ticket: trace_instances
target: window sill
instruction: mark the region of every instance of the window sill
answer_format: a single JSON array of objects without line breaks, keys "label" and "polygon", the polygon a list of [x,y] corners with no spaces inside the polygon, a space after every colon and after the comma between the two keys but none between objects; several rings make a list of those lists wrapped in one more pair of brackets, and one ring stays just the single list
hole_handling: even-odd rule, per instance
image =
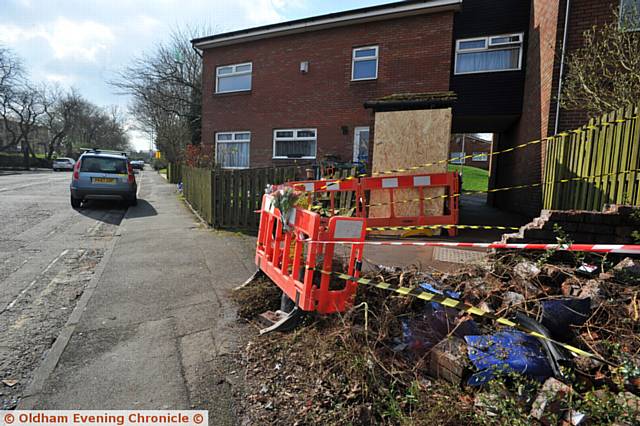
[{"label": "window sill", "polygon": [[233,96],[248,95],[252,94],[252,90],[243,90],[243,91],[223,92],[215,92],[213,93],[214,97],[222,97]]},{"label": "window sill", "polygon": [[317,158],[315,157],[272,157],[272,160],[314,160]]},{"label": "window sill", "polygon": [[481,74],[491,74],[495,73],[512,72],[518,72],[523,70],[524,69],[520,68],[517,69],[493,70],[488,71],[484,71],[462,72],[456,72],[455,71],[454,76],[474,75]]},{"label": "window sill", "polygon": [[350,80],[350,83],[354,84],[363,83],[370,83],[375,82],[379,79],[377,77],[375,78],[358,79],[354,79]]}]

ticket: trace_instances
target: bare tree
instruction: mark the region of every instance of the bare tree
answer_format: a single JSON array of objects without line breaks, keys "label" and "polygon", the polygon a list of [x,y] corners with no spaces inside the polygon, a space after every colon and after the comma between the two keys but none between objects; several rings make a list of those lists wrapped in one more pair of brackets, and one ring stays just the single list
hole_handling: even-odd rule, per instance
[{"label": "bare tree", "polygon": [[29,168],[29,158],[37,156],[32,146],[37,140],[43,139],[47,158],[51,159],[54,153],[63,151],[68,156],[78,153],[82,147],[97,147],[120,150],[129,150],[129,144],[125,114],[116,107],[101,108],[85,99],[74,89],[66,92],[56,86],[34,86],[27,78],[19,59],[7,49],[0,48],[0,127],[4,136],[0,141],[0,151],[20,147],[23,155],[25,167]]},{"label": "bare tree", "polygon": [[169,41],[158,46],[155,51],[134,60],[132,64],[122,71],[116,80],[110,83],[123,94],[131,95],[133,99],[130,111],[137,120],[142,130],[155,136],[158,148],[164,152],[170,161],[177,159],[183,151],[186,143],[199,144],[201,139],[202,69],[202,60],[198,52],[192,48],[190,41],[205,29],[187,28],[175,30],[172,34]]},{"label": "bare tree", "polygon": [[17,103],[19,87],[24,84],[25,74],[20,59],[9,50],[5,48],[0,47],[0,123],[4,136],[0,142],[0,151],[5,151],[16,146],[20,143],[22,136],[17,126],[13,115],[11,106]]},{"label": "bare tree", "polygon": [[64,141],[65,153],[69,156],[83,148],[97,147],[106,149],[123,150],[129,150],[129,141],[127,133],[125,115],[116,107],[105,109],[101,108],[77,95],[73,99],[73,107],[70,112],[71,124]]},{"label": "bare tree", "polygon": [[[617,109],[636,102],[640,99],[640,32],[631,29],[640,29],[639,13],[637,9],[627,2],[623,11],[616,12],[617,20],[599,27],[594,27],[584,33],[584,46],[571,54],[568,59],[566,76],[561,98],[562,108],[583,110],[596,115]],[[619,13],[623,13],[622,20]]]},{"label": "bare tree", "polygon": [[[43,100],[43,114],[41,118],[42,126],[47,129],[46,152],[46,157],[49,161],[55,152],[62,151],[63,143],[68,136],[74,124],[74,120],[78,115],[81,102],[81,98],[77,91],[73,89],[68,92],[63,91],[58,85],[44,87],[42,96]],[[73,151],[71,149],[66,151]]]}]

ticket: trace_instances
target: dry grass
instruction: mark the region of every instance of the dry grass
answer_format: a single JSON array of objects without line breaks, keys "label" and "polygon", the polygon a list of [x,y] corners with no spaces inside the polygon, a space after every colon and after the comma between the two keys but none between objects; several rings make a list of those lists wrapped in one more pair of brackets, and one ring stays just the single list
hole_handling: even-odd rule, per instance
[{"label": "dry grass", "polygon": [[[255,337],[246,348],[244,360],[248,393],[245,410],[253,424],[398,424],[448,425],[471,424],[531,424],[527,416],[530,408],[516,398],[498,398],[497,417],[488,417],[485,410],[473,406],[477,396],[493,392],[492,388],[482,390],[460,387],[430,378],[427,373],[430,355],[428,351],[418,356],[394,349],[402,337],[401,319],[419,317],[424,311],[424,302],[367,286],[359,286],[353,309],[342,315],[314,318],[293,332]],[[592,278],[575,275],[575,260],[548,255],[539,260],[541,273],[528,279],[514,272],[518,264],[531,261],[510,252],[492,260],[489,267],[472,267],[454,274],[430,277],[418,271],[385,271],[368,277],[411,287],[432,277],[441,287],[460,291],[464,300],[475,305],[483,305],[501,315],[508,315],[518,309],[534,317],[540,314],[540,302],[562,296],[563,284],[583,289]],[[634,368],[638,369],[637,355],[640,350],[637,288],[610,276],[603,276],[599,281],[602,299],[584,326],[574,328],[570,343],[597,353],[615,363],[627,365],[626,372],[614,371],[603,365],[579,362],[571,371],[574,387],[587,395],[599,388],[608,388],[612,395],[626,388],[636,393],[633,383]],[[260,312],[279,307],[280,293],[276,286],[264,280],[237,292],[242,318],[250,319]],[[522,293],[527,300],[522,305],[507,307],[502,302],[507,291]],[[601,410],[598,397],[580,407],[584,411],[611,413],[611,407]],[[498,384],[513,393],[518,388],[509,380]],[[486,333],[496,328],[493,324],[477,321]],[[595,259],[608,269],[612,264],[604,259]]]}]

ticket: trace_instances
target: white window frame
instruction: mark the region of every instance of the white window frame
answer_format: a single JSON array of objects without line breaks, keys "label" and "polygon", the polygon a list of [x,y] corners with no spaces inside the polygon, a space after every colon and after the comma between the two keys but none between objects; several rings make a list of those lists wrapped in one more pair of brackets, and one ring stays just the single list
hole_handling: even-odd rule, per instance
[{"label": "white window frame", "polygon": [[354,163],[359,161],[359,151],[360,145],[359,143],[360,133],[364,131],[369,132],[369,144],[370,142],[370,127],[368,126],[359,126],[354,128],[353,155],[353,161]]},{"label": "white window frame", "polygon": [[[318,143],[318,135],[317,128],[289,128],[285,129],[274,129],[273,134],[273,144],[272,159],[300,160],[307,160],[316,159],[317,155]],[[280,156],[276,156],[276,140],[287,141],[297,141],[295,140],[304,141],[315,141],[315,151],[313,156],[296,157]],[[311,131],[315,132],[315,138],[307,137],[298,137],[297,133],[303,131]],[[290,138],[282,137],[277,137],[277,132],[287,132],[285,131],[293,132],[294,136]]]},{"label": "white window frame", "polygon": [[[512,33],[510,34],[504,34],[462,39],[456,40],[456,46],[454,64],[454,75],[460,75],[488,73],[515,71],[519,71],[522,69],[522,65],[524,46],[524,33]],[[471,71],[459,72],[457,67],[458,63],[458,54],[504,50],[509,50],[516,47],[519,48],[518,64],[516,68],[503,69],[497,70],[491,70]],[[481,40],[485,41],[485,46],[481,48],[469,48],[460,50],[460,44],[466,42],[479,41]],[[493,39],[505,37],[515,37],[515,36],[519,37],[519,41],[515,42],[499,43],[492,42]]]},{"label": "white window frame", "polygon": [[[226,145],[235,144],[245,143],[249,144],[249,148],[247,156],[247,161],[248,165],[245,167],[226,167],[220,164],[223,169],[227,169],[231,170],[233,169],[242,170],[250,168],[250,156],[251,138],[252,136],[251,131],[221,131],[215,133],[215,163],[218,164],[217,153],[218,155],[218,145],[221,143]],[[249,140],[235,140],[235,136],[238,134],[249,134]],[[232,140],[226,140],[220,141],[218,136],[223,135],[232,135]]]},{"label": "white window frame", "polygon": [[[354,48],[352,50],[352,57],[351,66],[352,70],[351,75],[351,81],[358,81],[377,80],[378,76],[379,60],[379,45],[372,45],[370,46],[366,46]],[[376,63],[375,76],[373,77],[359,78],[355,78],[355,66],[356,62],[369,61],[375,59]],[[364,50],[370,50],[375,49],[375,56],[360,57],[356,57],[356,52]]]},{"label": "white window frame", "polygon": [[[637,27],[625,27],[626,23],[627,22],[623,22],[625,15],[626,9],[625,4],[628,0],[620,0],[619,15],[619,20],[618,24],[620,28],[624,31],[633,32],[640,31],[640,16],[636,16],[636,19],[638,19]],[[638,5],[632,5],[637,9],[635,13],[640,15],[640,2],[636,1]]]},{"label": "white window frame", "polygon": [[[252,77],[253,67],[252,62],[246,62],[237,64],[221,65],[216,67],[216,76],[215,93],[218,94],[231,93],[252,91]],[[219,90],[219,81],[220,77],[229,77],[247,75],[247,74],[251,76],[250,83],[250,87],[247,89],[232,90],[222,91]],[[233,71],[227,74],[220,74],[220,69],[232,67]],[[251,68],[247,71],[236,71],[238,67],[247,66],[248,64]]]},{"label": "white window frame", "polygon": [[488,160],[488,153],[484,152],[473,152],[472,162],[487,162]]},{"label": "white window frame", "polygon": [[[464,152],[451,152],[449,161],[450,159],[450,164],[459,165],[464,165],[466,162],[466,153]],[[456,154],[461,154],[459,155],[454,155]]]}]

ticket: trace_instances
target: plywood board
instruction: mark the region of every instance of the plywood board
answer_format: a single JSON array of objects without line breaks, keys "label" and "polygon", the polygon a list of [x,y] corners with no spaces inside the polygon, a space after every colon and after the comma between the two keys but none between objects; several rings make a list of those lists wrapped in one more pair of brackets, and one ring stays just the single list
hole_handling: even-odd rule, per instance
[{"label": "plywood board", "polygon": [[[383,112],[376,112],[372,169],[373,173],[395,169],[421,165],[442,160],[448,158],[451,132],[451,108],[444,109]],[[418,216],[420,207],[417,202],[394,204],[395,217]],[[444,211],[444,199],[425,201],[424,209],[426,215],[442,215]],[[396,201],[410,200],[419,198],[418,190],[405,190],[396,190],[394,196]],[[416,171],[398,174],[438,173],[447,172],[447,162]],[[390,217],[390,205],[370,207],[369,217]],[[371,204],[390,202],[388,191],[372,191]],[[425,198],[444,194],[444,189],[434,188],[423,191]]]}]

